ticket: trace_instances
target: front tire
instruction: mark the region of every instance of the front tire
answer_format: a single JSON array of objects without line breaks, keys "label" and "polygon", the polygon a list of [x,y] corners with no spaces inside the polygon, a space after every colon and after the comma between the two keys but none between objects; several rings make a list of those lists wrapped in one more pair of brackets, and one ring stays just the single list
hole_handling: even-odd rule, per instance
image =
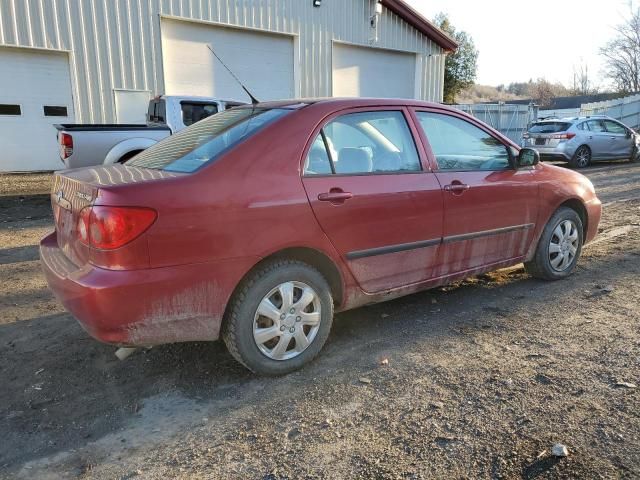
[{"label": "front tire", "polygon": [[580,256],[583,243],[583,223],[576,211],[567,207],[561,207],[553,215],[545,227],[540,239],[533,259],[525,264],[526,270],[534,277],[546,280],[560,280],[571,275]]},{"label": "front tire", "polygon": [[588,167],[591,163],[592,157],[591,151],[588,146],[582,144],[575,152],[572,158],[569,163],[571,167],[576,168],[584,168]]},{"label": "front tire", "polygon": [[314,268],[302,262],[291,260],[278,260],[264,265],[251,274],[242,284],[231,300],[222,329],[222,337],[230,353],[249,370],[262,375],[282,375],[299,369],[314,358],[321,350],[329,334],[333,318],[333,301],[330,288],[325,278]]},{"label": "front tire", "polygon": [[640,150],[636,145],[633,150],[629,161],[631,162],[629,163],[639,163],[640,161]]}]

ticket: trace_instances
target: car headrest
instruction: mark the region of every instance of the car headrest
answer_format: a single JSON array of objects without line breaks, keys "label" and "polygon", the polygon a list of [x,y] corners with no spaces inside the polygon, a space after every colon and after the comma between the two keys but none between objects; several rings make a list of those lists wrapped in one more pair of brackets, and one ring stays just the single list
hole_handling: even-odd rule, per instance
[{"label": "car headrest", "polygon": [[349,147],[340,149],[338,156],[338,160],[335,165],[336,173],[351,173],[372,172],[372,159],[370,153],[363,149],[359,148],[347,148]]}]

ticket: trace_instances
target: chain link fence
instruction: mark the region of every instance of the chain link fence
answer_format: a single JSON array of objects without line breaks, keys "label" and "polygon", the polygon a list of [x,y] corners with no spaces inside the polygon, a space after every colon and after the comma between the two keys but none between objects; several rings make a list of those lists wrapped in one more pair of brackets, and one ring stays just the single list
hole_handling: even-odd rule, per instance
[{"label": "chain link fence", "polygon": [[538,107],[533,104],[504,104],[503,102],[494,104],[460,104],[452,106],[473,116],[486,123],[506,136],[518,144],[521,143],[523,133],[527,131],[529,124],[537,119],[538,113]]}]

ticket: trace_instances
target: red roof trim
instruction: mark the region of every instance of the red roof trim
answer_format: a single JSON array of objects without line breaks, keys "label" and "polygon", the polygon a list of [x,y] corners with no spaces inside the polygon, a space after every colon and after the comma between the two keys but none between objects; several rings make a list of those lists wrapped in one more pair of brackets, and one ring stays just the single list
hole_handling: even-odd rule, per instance
[{"label": "red roof trim", "polygon": [[450,37],[410,6],[403,0],[379,0],[383,5],[422,33],[428,37],[445,50],[451,52],[456,50],[458,46],[457,42]]}]

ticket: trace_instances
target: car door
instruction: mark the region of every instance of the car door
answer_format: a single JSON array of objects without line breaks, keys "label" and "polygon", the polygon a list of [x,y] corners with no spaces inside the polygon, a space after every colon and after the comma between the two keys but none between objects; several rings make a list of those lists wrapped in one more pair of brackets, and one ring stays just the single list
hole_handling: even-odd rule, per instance
[{"label": "car door", "polygon": [[509,147],[486,128],[460,114],[433,109],[417,110],[415,114],[423,134],[423,138],[436,169],[435,174],[444,190],[444,222],[439,275],[450,275],[521,258],[527,251],[532,240],[538,212],[538,187],[534,181],[535,168],[517,169],[511,168]]},{"label": "car door", "polygon": [[626,127],[619,123],[611,120],[603,120],[609,139],[609,150],[612,158],[623,158],[627,159],[631,157],[633,146],[634,148],[634,139],[629,133]]},{"label": "car door", "polygon": [[593,160],[594,159],[605,159],[613,157],[610,152],[610,139],[602,120],[593,119],[587,121],[586,125],[589,130],[587,140],[587,144],[591,150]]},{"label": "car door", "polygon": [[350,109],[332,117],[315,133],[308,148],[302,179],[312,208],[323,230],[347,264],[354,277],[364,290],[373,293],[423,281],[432,277],[437,266],[438,250],[442,235],[442,193],[435,175],[420,161],[426,156],[421,144],[415,142],[416,127],[408,120],[408,110],[401,108]]}]

